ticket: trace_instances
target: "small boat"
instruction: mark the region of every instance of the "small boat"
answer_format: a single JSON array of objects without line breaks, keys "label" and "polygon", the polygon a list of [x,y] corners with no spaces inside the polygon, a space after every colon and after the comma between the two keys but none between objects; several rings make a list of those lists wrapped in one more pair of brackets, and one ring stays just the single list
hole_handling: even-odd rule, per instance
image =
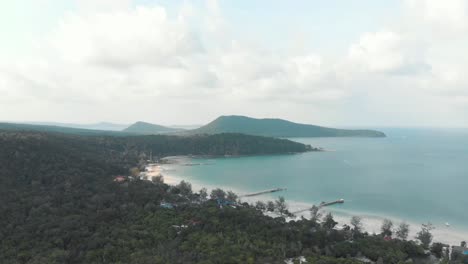
[{"label": "small boat", "polygon": [[450,227],[450,224],[447,222],[445,223],[446,227]]}]

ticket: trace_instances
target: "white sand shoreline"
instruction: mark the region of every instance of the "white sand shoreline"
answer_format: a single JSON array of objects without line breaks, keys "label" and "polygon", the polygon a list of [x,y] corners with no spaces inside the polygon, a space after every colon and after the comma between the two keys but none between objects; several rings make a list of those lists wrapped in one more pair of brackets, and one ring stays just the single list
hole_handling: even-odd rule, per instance
[{"label": "white sand shoreline", "polygon": [[153,179],[151,178],[153,177],[162,176],[165,183],[169,185],[177,185],[182,179],[176,178],[178,177],[171,176],[163,166],[165,165],[163,164],[151,164],[153,165],[148,165],[147,168],[146,174],[149,180]]},{"label": "white sand shoreline", "polygon": [[[331,212],[339,225],[348,224],[352,216],[360,216],[363,221],[363,226],[366,231],[370,233],[380,233],[380,226],[385,218],[393,221],[395,229],[402,221],[410,225],[410,230],[409,239],[415,239],[416,234],[420,229],[421,223],[417,223],[383,215],[371,215],[367,213],[344,210],[338,207],[330,207],[323,210],[325,212]],[[225,190],[230,190],[240,195],[246,191],[231,188],[224,186],[213,186],[192,180],[188,180],[184,177],[171,172],[168,166],[181,166],[173,163],[171,164],[156,164],[149,166],[152,170],[147,173],[149,181],[154,176],[162,175],[165,183],[173,186],[178,184],[183,180],[191,183],[194,192],[198,192],[201,188],[206,188],[208,192],[215,188],[221,188]],[[458,229],[451,227],[446,227],[443,223],[433,224],[436,229],[432,231],[434,238],[434,242],[439,242],[451,245],[459,245],[461,241],[468,241],[468,231]],[[290,211],[295,211],[311,207],[311,203],[289,200],[287,200]],[[257,197],[246,197],[241,200],[252,204],[259,200],[263,201],[274,200],[278,195],[265,195]],[[308,218],[309,214],[308,211],[298,215],[296,219],[302,216]],[[184,159],[185,157],[180,157]]]}]

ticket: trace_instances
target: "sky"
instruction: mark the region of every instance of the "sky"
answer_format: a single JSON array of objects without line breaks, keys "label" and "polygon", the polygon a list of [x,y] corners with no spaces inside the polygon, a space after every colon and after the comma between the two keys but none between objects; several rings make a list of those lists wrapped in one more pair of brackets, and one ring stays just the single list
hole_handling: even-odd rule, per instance
[{"label": "sky", "polygon": [[131,123],[139,120],[166,125],[204,124],[221,115],[244,115],[262,118],[282,118],[298,122],[341,127],[423,126],[436,127],[468,127],[468,115],[468,0],[352,0],[299,0],[295,1],[263,0],[210,0],[204,1],[150,0],[17,0],[0,2],[0,121],[21,121],[83,123],[107,122]]}]

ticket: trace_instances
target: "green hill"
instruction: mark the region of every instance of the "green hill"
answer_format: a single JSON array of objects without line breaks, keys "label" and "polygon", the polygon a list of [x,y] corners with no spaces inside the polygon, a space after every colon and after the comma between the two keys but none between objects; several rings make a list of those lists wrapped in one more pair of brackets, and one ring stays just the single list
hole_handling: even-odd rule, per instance
[{"label": "green hill", "polygon": [[184,129],[167,127],[164,126],[153,124],[139,121],[135,123],[123,130],[122,131],[124,132],[137,134],[144,135],[161,134],[180,131]]},{"label": "green hill", "polygon": [[286,120],[278,119],[258,119],[242,116],[222,116],[200,128],[188,131],[185,133],[192,134],[206,134],[229,133],[239,133],[275,137],[385,137],[385,134],[381,132],[372,130],[358,130],[340,129],[324,127],[313,125],[295,123]]}]

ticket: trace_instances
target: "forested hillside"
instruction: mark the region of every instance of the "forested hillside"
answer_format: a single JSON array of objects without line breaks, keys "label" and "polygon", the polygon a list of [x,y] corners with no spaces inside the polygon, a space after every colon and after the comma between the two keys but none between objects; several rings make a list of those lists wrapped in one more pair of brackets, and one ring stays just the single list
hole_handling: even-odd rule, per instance
[{"label": "forested hillside", "polygon": [[[210,200],[205,191],[194,193],[186,182],[174,187],[164,184],[159,177],[149,181],[138,180],[122,183],[113,182],[114,175],[127,174],[130,168],[139,164],[149,149],[158,154],[220,154],[235,153],[242,154],[269,153],[281,151],[303,151],[307,147],[286,141],[229,134],[188,138],[156,136],[140,137],[88,137],[32,132],[0,132],[0,263],[251,263],[284,263],[284,259],[304,256],[312,263],[363,263],[354,257],[366,258],[383,263],[400,263],[409,259],[426,263],[427,254],[415,242],[402,239],[385,240],[383,235],[367,235],[358,226],[335,230],[336,223],[330,214],[321,221],[316,218],[286,222],[284,217],[289,214],[282,200],[267,204],[227,206],[220,207],[215,200]],[[211,196],[235,202],[236,195],[216,189]],[[270,217],[263,214],[264,210],[276,212],[277,217]],[[162,203],[172,203],[175,207],[161,207]]]},{"label": "forested hillside", "polygon": [[184,129],[173,128],[150,123],[144,122],[139,121],[122,130],[124,132],[132,133],[142,135],[147,135],[162,134],[166,133],[180,131]]},{"label": "forested hillside", "polygon": [[385,134],[379,131],[371,130],[356,130],[331,128],[313,125],[295,123],[286,120],[269,118],[261,119],[252,118],[244,116],[222,116],[208,124],[197,129],[183,132],[181,133],[190,134],[206,134],[229,133],[238,133],[274,137],[385,137]]},{"label": "forested hillside", "polygon": [[25,124],[15,123],[0,123],[0,130],[9,131],[31,131],[50,132],[63,133],[67,134],[80,135],[98,135],[105,136],[103,135],[112,136],[121,136],[132,135],[132,133],[128,133],[120,131],[100,130],[81,128],[69,127],[54,125]]}]

